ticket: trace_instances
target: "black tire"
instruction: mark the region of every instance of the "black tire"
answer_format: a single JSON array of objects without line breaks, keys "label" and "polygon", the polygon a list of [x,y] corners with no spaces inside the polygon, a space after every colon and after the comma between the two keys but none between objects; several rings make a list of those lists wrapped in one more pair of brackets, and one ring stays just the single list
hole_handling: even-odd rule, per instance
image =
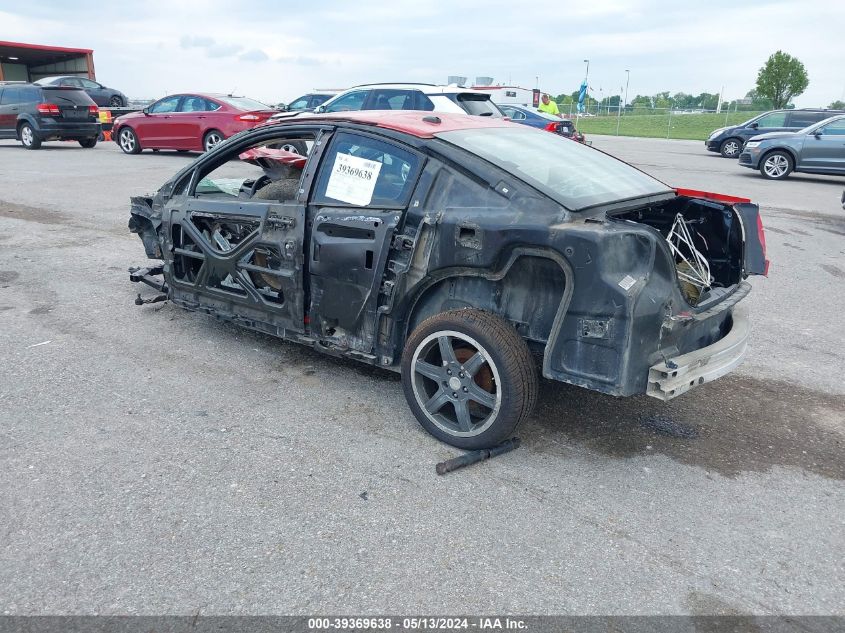
[{"label": "black tire", "polygon": [[743,140],[736,138],[729,138],[722,142],[720,146],[720,152],[723,157],[728,158],[738,158],[741,152],[743,145]]},{"label": "black tire", "polygon": [[119,129],[117,141],[123,152],[127,154],[139,154],[142,150],[139,139],[134,131],[129,126],[125,126]]},{"label": "black tire", "polygon": [[90,137],[92,138],[80,139],[78,141],[82,148],[94,148],[96,145],[98,140],[97,137]]},{"label": "black tire", "polygon": [[759,165],[760,172],[766,179],[780,180],[785,178],[794,170],[794,163],[792,157],[788,152],[781,150],[774,150],[764,155],[761,159]]},{"label": "black tire", "polygon": [[124,107],[125,103],[121,97],[117,95],[113,95],[109,100],[109,107],[117,108]]},{"label": "black tire", "polygon": [[214,147],[225,139],[223,133],[216,129],[212,129],[207,132],[203,137],[203,148],[205,152],[211,151]]},{"label": "black tire", "polygon": [[25,149],[32,150],[38,150],[41,146],[42,142],[38,135],[30,124],[25,122],[20,126],[19,135],[22,144]]},{"label": "black tire", "polygon": [[465,309],[445,312],[432,316],[420,324],[407,340],[402,359],[402,382],[407,401],[416,418],[427,431],[442,441],[462,449],[478,449],[492,447],[511,437],[519,424],[529,416],[537,400],[538,384],[536,366],[525,342],[512,326],[498,316],[477,309]]}]

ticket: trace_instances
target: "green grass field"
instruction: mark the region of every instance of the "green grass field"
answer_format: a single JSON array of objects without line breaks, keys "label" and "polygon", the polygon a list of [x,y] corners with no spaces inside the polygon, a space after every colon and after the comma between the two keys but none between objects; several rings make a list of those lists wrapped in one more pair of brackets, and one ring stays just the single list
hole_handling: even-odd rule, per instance
[{"label": "green grass field", "polygon": [[[727,114],[672,114],[670,130],[670,118],[668,114],[643,115],[622,115],[619,126],[619,136],[666,138],[676,139],[705,140],[714,129],[726,126],[726,115],[728,126],[743,123],[759,113],[755,112],[739,112]],[[617,118],[613,116],[599,116],[595,117],[579,118],[578,129],[588,136],[592,134],[615,135],[617,127]]]}]

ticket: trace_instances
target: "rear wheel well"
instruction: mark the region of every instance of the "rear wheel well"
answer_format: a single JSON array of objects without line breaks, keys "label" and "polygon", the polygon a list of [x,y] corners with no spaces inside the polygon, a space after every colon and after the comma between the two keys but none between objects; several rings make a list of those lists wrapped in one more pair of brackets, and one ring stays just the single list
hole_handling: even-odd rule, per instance
[{"label": "rear wheel well", "polygon": [[498,315],[513,325],[534,352],[541,352],[552,335],[552,331],[561,318],[561,305],[565,298],[567,286],[567,275],[565,267],[550,257],[531,255],[523,255],[511,260],[502,273],[481,275],[470,272],[458,272],[436,282],[425,290],[414,303],[407,324],[404,341],[419,324],[433,315],[451,310],[472,308]]}]

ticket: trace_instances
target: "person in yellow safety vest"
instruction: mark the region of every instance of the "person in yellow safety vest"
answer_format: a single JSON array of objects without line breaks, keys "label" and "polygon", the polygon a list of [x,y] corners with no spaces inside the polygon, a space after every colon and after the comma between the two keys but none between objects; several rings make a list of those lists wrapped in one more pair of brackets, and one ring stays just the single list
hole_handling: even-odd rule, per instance
[{"label": "person in yellow safety vest", "polygon": [[538,111],[558,116],[560,116],[560,113],[557,104],[553,101],[550,100],[550,96],[547,94],[543,94],[540,105],[538,107]]}]

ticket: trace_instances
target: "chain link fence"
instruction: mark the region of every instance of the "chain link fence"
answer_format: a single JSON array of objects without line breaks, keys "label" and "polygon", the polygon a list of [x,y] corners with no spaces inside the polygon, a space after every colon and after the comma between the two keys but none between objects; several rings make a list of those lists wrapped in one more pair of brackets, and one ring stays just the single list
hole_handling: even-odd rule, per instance
[{"label": "chain link fence", "polygon": [[713,109],[695,109],[675,107],[640,107],[628,105],[625,109],[615,105],[589,104],[582,113],[577,113],[577,104],[573,103],[558,104],[561,116],[577,121],[577,128],[586,134],[598,134],[696,140],[705,140],[714,129],[740,124],[759,114],[759,112],[724,108],[720,113]]}]

